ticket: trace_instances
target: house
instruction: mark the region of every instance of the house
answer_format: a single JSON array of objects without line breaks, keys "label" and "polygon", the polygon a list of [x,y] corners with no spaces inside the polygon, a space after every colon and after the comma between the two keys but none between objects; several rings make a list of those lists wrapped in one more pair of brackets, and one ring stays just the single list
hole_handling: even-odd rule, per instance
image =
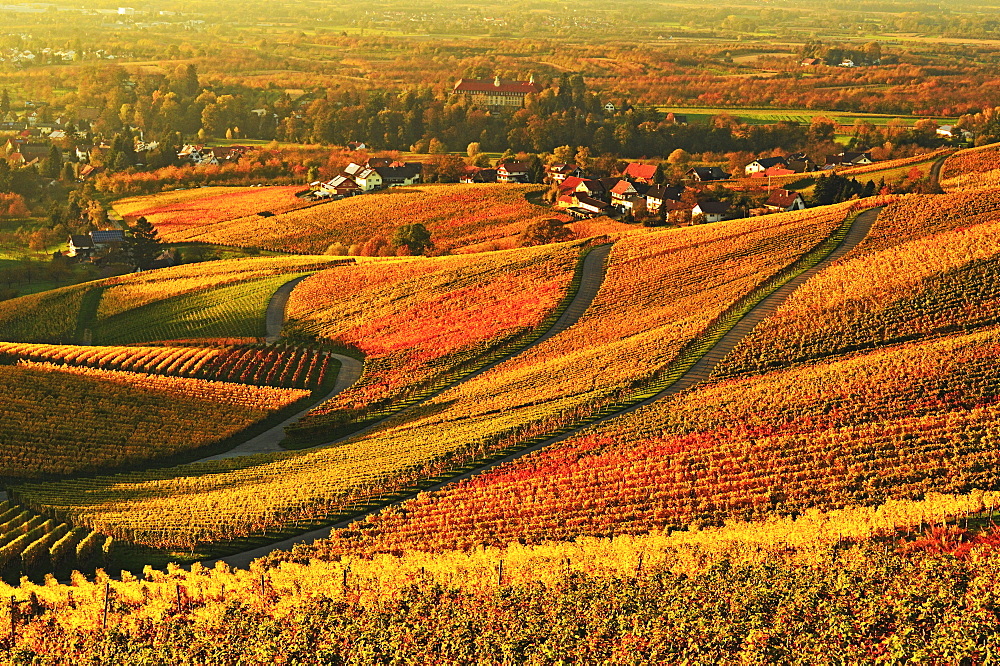
[{"label": "house", "polygon": [[683,192],[682,188],[678,187],[659,185],[655,185],[646,192],[646,205],[648,211],[655,214],[659,212],[665,201],[679,201],[680,197]]},{"label": "house", "polygon": [[780,165],[776,165],[768,168],[768,169],[754,173],[749,177],[757,179],[770,178],[774,177],[795,175],[798,172]]},{"label": "house", "polygon": [[405,186],[416,184],[421,182],[423,164],[418,162],[405,162],[391,161],[389,165],[374,168],[380,174],[384,186],[388,187]]},{"label": "house", "polygon": [[497,183],[497,170],[490,168],[484,168],[472,166],[467,166],[459,180],[462,183],[472,184],[473,183]]},{"label": "house", "polygon": [[727,180],[732,176],[724,171],[719,167],[713,166],[711,167],[693,167],[686,172],[686,177],[697,182],[709,182],[723,180]]},{"label": "house", "polygon": [[383,187],[383,182],[381,174],[375,169],[365,167],[353,175],[356,184],[363,192],[369,192]]},{"label": "house", "polygon": [[816,170],[816,165],[811,162],[808,158],[796,159],[792,159],[790,155],[785,168],[795,173],[809,173]]},{"label": "house", "polygon": [[806,205],[804,200],[801,195],[797,192],[782,189],[772,190],[764,205],[769,211],[780,212],[786,212],[805,209]]},{"label": "house", "polygon": [[826,167],[837,166],[855,166],[873,164],[874,162],[869,152],[843,152],[838,154],[826,156]]},{"label": "house", "polygon": [[381,166],[360,166],[352,163],[345,171],[345,176],[352,177],[354,181],[361,190],[367,192],[387,187],[407,186],[421,182],[422,174],[422,164],[417,162],[401,162],[384,159],[369,160],[370,164],[377,164]]},{"label": "house", "polygon": [[526,95],[539,93],[541,88],[534,83],[533,76],[527,81],[502,81],[498,75],[492,81],[487,79],[460,79],[453,87],[452,95],[467,95],[476,104],[491,108],[522,108]]},{"label": "house", "polygon": [[652,184],[657,170],[657,166],[637,163],[630,163],[626,168],[623,174],[624,177],[634,182]]},{"label": "house", "polygon": [[77,178],[78,182],[83,182],[89,178],[97,175],[103,171],[104,167],[96,167],[90,164],[86,164],[80,168]]},{"label": "house", "polygon": [[363,142],[350,142],[347,144],[347,148],[352,151],[366,150],[369,147]]},{"label": "house", "polygon": [[703,215],[706,223],[713,223],[723,220],[728,212],[730,207],[727,203],[711,201],[704,201],[697,204],[691,211],[693,216],[699,215]]},{"label": "house", "polygon": [[[601,180],[591,179],[581,179],[574,191],[585,196],[600,200],[604,199],[607,195],[609,188]],[[611,179],[616,182],[618,179]]]},{"label": "house", "polygon": [[845,58],[838,66],[846,68],[853,68],[857,66],[853,59]]},{"label": "house", "polygon": [[962,130],[952,125],[942,125],[936,131],[937,135],[944,138],[960,138],[965,141],[972,141],[975,135],[971,132],[966,130]]},{"label": "house", "polygon": [[745,168],[745,176],[752,176],[757,173],[763,172],[774,166],[786,166],[787,162],[785,157],[770,157],[766,158],[760,158],[748,164]]},{"label": "house", "polygon": [[816,58],[806,58],[801,61],[801,66],[815,66],[821,64],[820,59]]},{"label": "house", "polygon": [[90,232],[91,240],[96,251],[115,249],[121,248],[126,242],[125,232],[121,230],[99,230]]},{"label": "house", "polygon": [[583,219],[605,215],[612,212],[611,206],[604,202],[582,194],[578,194],[576,198],[578,204],[574,207],[567,208],[567,212],[574,217],[579,219]]},{"label": "house", "polygon": [[618,110],[615,104],[609,101],[604,106],[604,110],[606,113],[613,114]]},{"label": "house", "polygon": [[614,206],[624,207],[624,202],[628,199],[638,196],[638,191],[634,185],[628,180],[623,179],[618,181],[610,191],[611,202]]},{"label": "house", "polygon": [[580,184],[586,181],[585,178],[577,176],[569,176],[559,183],[559,189],[560,193],[571,192],[575,191]]},{"label": "house", "polygon": [[90,235],[83,234],[79,235],[74,234],[69,236],[68,245],[68,250],[67,255],[70,257],[90,258],[94,253],[95,247]]},{"label": "house", "polygon": [[566,163],[564,164],[554,164],[546,167],[546,177],[550,182],[560,183],[569,177],[583,177],[583,170],[574,164]]},{"label": "house", "polygon": [[633,216],[638,217],[645,216],[648,210],[645,197],[637,195],[629,197],[623,201],[620,207],[625,211],[631,213]]},{"label": "house", "polygon": [[507,161],[500,163],[497,167],[497,182],[504,183],[525,183],[529,182],[529,172],[527,163],[516,161]]},{"label": "house", "polygon": [[687,116],[683,114],[676,114],[672,112],[668,112],[664,120],[669,124],[687,125],[688,121]]},{"label": "house", "polygon": [[338,175],[329,181],[319,184],[317,188],[317,194],[320,198],[343,197],[361,193],[362,189],[354,180],[344,175]]}]

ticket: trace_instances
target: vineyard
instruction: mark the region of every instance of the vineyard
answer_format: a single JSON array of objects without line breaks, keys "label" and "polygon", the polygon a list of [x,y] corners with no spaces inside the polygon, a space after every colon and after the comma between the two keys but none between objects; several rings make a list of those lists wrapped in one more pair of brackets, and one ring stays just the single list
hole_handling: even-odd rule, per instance
[{"label": "vineyard", "polygon": [[279,214],[309,205],[309,200],[295,196],[305,189],[301,186],[289,186],[256,188],[218,187],[206,187],[187,190],[173,191],[119,200],[114,203],[114,208],[121,216],[131,219],[144,217],[155,226],[163,239],[170,242],[190,229],[211,225],[241,218],[254,217],[261,213]]},{"label": "vineyard", "polygon": [[[649,379],[732,302],[792,262],[840,226],[852,203],[818,214],[813,211],[629,237],[614,245],[604,286],[587,314],[573,327],[484,374],[444,392],[419,409],[347,444],[295,454],[277,454],[111,476],[16,487],[13,492],[27,505],[43,512],[56,512],[115,538],[163,548],[194,548],[203,543],[245,537],[290,523],[326,520],[359,504],[412,485],[415,481],[452,469],[539,430],[550,430],[563,420],[596,409],[613,399],[613,394]],[[594,386],[597,375],[611,387]]]},{"label": "vineyard", "polygon": [[147,347],[127,346],[109,347],[54,345],[26,343],[0,343],[0,364],[12,364],[22,360],[62,365],[180,377],[263,386],[316,390],[326,385],[337,374],[326,354],[319,350],[297,347],[280,348],[257,345],[230,345],[222,347]]},{"label": "vineyard", "polygon": [[942,187],[947,191],[994,189],[1000,187],[1000,144],[991,144],[983,146],[960,151],[949,157],[945,162],[940,175]]},{"label": "vineyard", "polygon": [[271,415],[298,403],[310,395],[308,391],[253,386],[22,361],[16,366],[0,366],[0,376],[3,395],[0,405],[0,466],[4,477],[40,477],[88,472],[134,464],[210,446],[234,436]]},{"label": "vineyard", "polygon": [[[525,196],[539,192],[544,188],[534,185],[481,184],[477,185],[428,185],[406,188],[396,188],[263,218],[255,215],[178,230],[167,237],[171,242],[194,241],[235,246],[252,246],[264,249],[319,254],[335,243],[340,243],[346,248],[376,239],[389,240],[400,223],[400,215],[404,210],[407,223],[425,225],[438,248],[460,249],[475,245],[477,250],[508,247],[531,221],[553,217],[552,210],[528,202]],[[486,247],[493,242],[497,247]]]},{"label": "vineyard", "polygon": [[869,237],[840,263],[804,285],[772,317],[756,328],[718,368],[717,376],[760,371],[806,360],[889,343],[969,329],[1000,320],[1000,246],[997,241],[1000,224],[1000,189],[971,194],[907,197],[888,207],[879,218]]},{"label": "vineyard", "polygon": [[491,351],[513,344],[540,325],[566,295],[582,248],[573,244],[493,253],[489,255],[440,258],[432,262],[371,263],[319,272],[296,287],[288,304],[289,330],[299,335],[315,336],[361,350],[366,355],[366,373],[358,383],[314,411],[288,431],[294,438],[330,438],[331,429],[348,422],[357,422],[432,383],[469,365]]},{"label": "vineyard", "polygon": [[642,533],[694,524],[802,513],[810,508],[878,504],[890,499],[918,497],[927,491],[954,492],[997,487],[998,437],[996,395],[1000,393],[1000,375],[993,362],[1000,347],[1000,329],[992,328],[973,334],[889,348],[841,360],[704,386],[677,398],[662,400],[579,436],[442,491],[428,494],[339,532],[327,547],[333,552],[383,552],[472,548],[477,545]]},{"label": "vineyard", "polygon": [[85,530],[51,519],[47,519],[19,506],[3,501],[0,505],[0,574],[11,571],[36,574],[40,572],[44,574],[58,573],[66,576],[73,570],[107,563],[115,541],[94,532]]},{"label": "vineyard", "polygon": [[[945,661],[957,654],[975,660],[997,649],[1000,639],[991,601],[1000,575],[995,533],[963,541],[963,530],[928,529],[925,540],[871,524],[914,525],[951,507],[966,515],[986,509],[983,495],[851,511],[721,529],[528,546],[518,545],[430,555],[421,552],[327,561],[260,563],[250,570],[209,568],[146,570],[141,578],[73,575],[71,585],[25,583],[15,588],[0,584],[5,606],[6,645],[12,655],[76,663],[102,658],[127,663],[143,660],[225,663],[369,663],[376,654],[411,663],[471,663],[486,653],[512,663],[731,663],[829,662],[831,653],[848,663],[866,663],[883,656],[896,661]],[[959,557],[941,543],[960,545]]]}]

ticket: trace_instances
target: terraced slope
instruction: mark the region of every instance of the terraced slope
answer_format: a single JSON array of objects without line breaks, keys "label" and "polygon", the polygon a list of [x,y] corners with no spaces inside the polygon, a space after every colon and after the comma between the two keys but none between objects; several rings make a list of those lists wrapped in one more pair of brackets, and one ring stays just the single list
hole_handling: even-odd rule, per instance
[{"label": "terraced slope", "polygon": [[[654,375],[667,360],[661,340],[669,332],[678,350],[738,298],[786,267],[841,225],[849,205],[816,214],[796,214],[658,234],[626,239],[611,254],[607,281],[580,322],[511,361],[441,394],[414,414],[404,413],[393,426],[340,445],[302,453],[229,460],[121,476],[17,487],[16,495],[38,509],[61,511],[116,537],[164,547],[196,547],[199,542],[237,537],[296,522],[319,521],[443,471],[507,446],[505,436],[521,442],[533,428],[550,428],[546,413],[561,418],[581,413],[575,408],[560,414],[560,407],[575,405],[595,410],[619,388],[587,388],[588,363],[611,350],[630,349],[629,363],[614,370],[626,385]],[[498,413],[498,406],[512,394],[497,394],[472,413],[463,394],[478,399],[497,377],[509,377],[518,402]],[[521,379],[526,356],[548,361],[529,364],[534,377],[557,382],[548,387]],[[598,316],[610,317],[623,328],[603,327]],[[687,294],[687,302],[659,298],[670,293]],[[589,352],[597,335],[607,347]],[[547,402],[537,402],[541,390],[554,398]],[[650,316],[660,328],[650,328]]]}]

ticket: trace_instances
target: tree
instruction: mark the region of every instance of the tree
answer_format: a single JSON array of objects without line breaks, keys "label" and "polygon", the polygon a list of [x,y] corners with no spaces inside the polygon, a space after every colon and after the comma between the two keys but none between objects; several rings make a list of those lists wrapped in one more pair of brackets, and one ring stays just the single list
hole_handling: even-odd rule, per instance
[{"label": "tree", "polygon": [[62,170],[62,151],[54,145],[50,147],[49,154],[43,163],[42,170],[44,176],[48,178],[55,179],[60,177]]},{"label": "tree", "polygon": [[162,251],[162,242],[154,226],[144,217],[139,217],[133,225],[129,225],[130,235],[126,244],[131,254],[132,262],[138,269],[143,270],[148,269]]},{"label": "tree", "polygon": [[10,110],[10,99],[9,92],[5,87],[0,93],[0,116],[5,116]]},{"label": "tree", "polygon": [[668,163],[674,165],[679,165],[688,163],[691,158],[690,154],[686,151],[680,148],[678,148],[671,152],[667,159]]},{"label": "tree", "polygon": [[467,146],[466,154],[470,158],[474,158],[481,153],[480,142],[470,142]]},{"label": "tree", "polygon": [[573,231],[565,226],[565,222],[552,218],[548,218],[531,222],[522,233],[520,239],[521,246],[526,247],[570,240],[574,237]]},{"label": "tree", "polygon": [[421,255],[427,250],[432,248],[431,235],[424,225],[420,223],[402,225],[395,231],[392,244],[394,248],[406,247],[411,255]]}]

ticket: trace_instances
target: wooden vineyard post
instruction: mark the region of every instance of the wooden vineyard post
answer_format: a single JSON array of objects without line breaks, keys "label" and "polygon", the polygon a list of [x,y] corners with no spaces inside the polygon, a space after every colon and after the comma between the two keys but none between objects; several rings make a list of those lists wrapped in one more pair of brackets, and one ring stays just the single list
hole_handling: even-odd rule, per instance
[{"label": "wooden vineyard post", "polygon": [[225,595],[226,589],[225,584],[224,582],[221,586],[220,596],[220,600],[224,605],[225,601]]},{"label": "wooden vineyard post", "polygon": [[342,571],[342,589],[344,594],[346,594],[348,587],[348,569],[346,566]]},{"label": "wooden vineyard post", "polygon": [[8,651],[12,653],[16,646],[16,633],[17,613],[16,598],[13,594],[10,598],[9,606],[10,622],[10,637],[8,645]]},{"label": "wooden vineyard post", "polygon": [[176,596],[176,611],[179,615],[182,611],[181,592],[181,587],[179,583],[178,583],[175,590]]},{"label": "wooden vineyard post", "polygon": [[498,566],[498,587],[502,587],[503,581],[503,560],[500,560]]},{"label": "wooden vineyard post", "polygon": [[110,586],[110,582],[106,582],[105,593],[102,617],[102,631],[106,631],[110,600],[111,590]]}]

